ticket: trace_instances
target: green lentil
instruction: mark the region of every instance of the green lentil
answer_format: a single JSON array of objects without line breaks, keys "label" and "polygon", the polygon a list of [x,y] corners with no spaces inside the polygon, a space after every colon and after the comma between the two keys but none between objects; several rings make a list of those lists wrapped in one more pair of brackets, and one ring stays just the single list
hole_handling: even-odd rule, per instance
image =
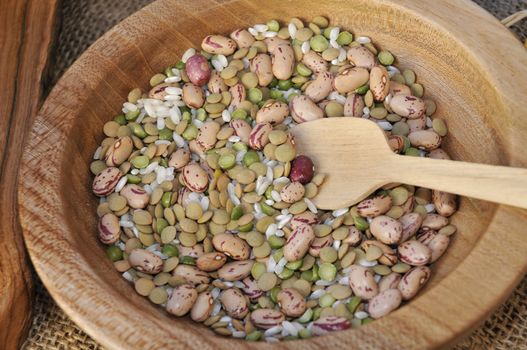
[{"label": "green lentil", "polygon": [[329,45],[328,41],[324,36],[320,35],[314,35],[310,40],[310,47],[316,52],[321,52],[327,49]]},{"label": "green lentil", "polygon": [[332,306],[335,302],[336,300],[331,294],[327,293],[320,297],[319,300],[319,305],[322,307],[328,307]]},{"label": "green lentil", "polygon": [[337,271],[337,269],[333,264],[327,263],[322,263],[319,268],[318,270],[318,274],[320,278],[326,281],[331,281],[335,279]]},{"label": "green lentil", "polygon": [[411,147],[410,147],[406,149],[404,153],[405,155],[410,156],[420,157],[420,153],[419,149]]},{"label": "green lentil", "polygon": [[118,261],[123,259],[123,253],[119,247],[115,246],[108,246],[110,247],[106,248],[106,253],[112,262]]},{"label": "green lentil", "polygon": [[326,115],[329,117],[339,117],[343,116],[344,112],[344,106],[341,104],[335,101],[331,101],[326,104],[325,109]]},{"label": "green lentil", "polygon": [[278,21],[274,20],[269,20],[266,24],[268,27],[268,31],[277,32],[279,31],[280,27]]},{"label": "green lentil", "polygon": [[380,52],[379,51],[378,58],[379,62],[383,65],[388,66],[393,64],[395,59],[394,60],[394,56],[388,51],[384,50]]},{"label": "green lentil", "polygon": [[252,267],[251,270],[251,274],[254,279],[257,280],[267,271],[267,269],[266,265],[260,262],[255,262]]},{"label": "green lentil", "polygon": [[405,69],[402,74],[404,78],[406,84],[410,86],[415,83],[416,78],[415,74],[412,70],[408,69]]},{"label": "green lentil", "polygon": [[345,46],[351,44],[353,40],[353,34],[347,31],[344,31],[340,32],[336,40],[339,45],[341,46]]},{"label": "green lentil", "polygon": [[139,169],[142,169],[147,167],[149,163],[149,159],[147,156],[141,155],[143,156],[137,156],[131,159],[131,162],[133,166]]},{"label": "green lentil", "polygon": [[434,131],[440,136],[442,137],[446,136],[448,131],[447,128],[446,124],[444,120],[439,118],[434,118],[432,122],[432,126]]},{"label": "green lentil", "polygon": [[161,252],[165,255],[169,257],[178,257],[179,253],[178,248],[175,246],[171,244],[165,244],[162,248]]},{"label": "green lentil", "polygon": [[424,93],[424,88],[421,84],[415,83],[410,86],[412,94],[413,95],[417,97],[422,97]]},{"label": "green lentil", "polygon": [[226,154],[219,157],[218,164],[222,169],[231,169],[235,164],[236,160],[234,155],[232,154]]}]

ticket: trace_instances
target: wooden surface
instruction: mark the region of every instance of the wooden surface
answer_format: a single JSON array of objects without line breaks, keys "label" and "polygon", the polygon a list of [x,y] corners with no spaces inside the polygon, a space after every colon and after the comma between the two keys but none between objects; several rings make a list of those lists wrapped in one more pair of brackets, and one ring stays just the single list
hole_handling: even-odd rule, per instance
[{"label": "wooden surface", "polygon": [[70,317],[105,347],[112,349],[224,349],[347,348],[354,346],[362,348],[419,349],[448,347],[470,332],[504,301],[526,271],[527,241],[523,232],[527,222],[525,211],[464,198],[452,222],[459,228],[447,253],[434,267],[433,276],[425,290],[412,302],[384,318],[360,329],[334,333],[330,336],[278,344],[248,343],[219,337],[200,325],[172,317],[134,293],[133,288],[114,269],[96,238],[96,200],[90,192],[91,176],[88,168],[94,150],[102,138],[102,125],[118,111],[128,91],[135,86],[147,86],[151,74],[176,61],[189,45],[198,46],[204,36],[213,32],[227,33],[239,27],[262,22],[273,17],[284,20],[292,16],[307,18],[322,14],[357,34],[370,35],[381,47],[391,50],[407,68],[413,68],[438,104],[437,112],[449,124],[450,136],[444,146],[454,159],[491,164],[527,166],[527,152],[522,152],[527,128],[525,93],[527,89],[527,54],[521,44],[494,18],[469,1],[452,0],[394,1],[367,0],[339,1],[267,1],[264,7],[257,1],[239,0],[216,2],[204,1],[160,0],[122,23],[93,45],[64,76],[49,96],[35,124],[23,157],[19,190],[21,222],[31,258],[40,277],[54,298]]},{"label": "wooden surface", "polygon": [[[326,118],[298,125],[292,130],[299,153],[309,155],[313,161],[318,172],[326,174],[326,180],[314,200],[319,208],[333,210],[354,205],[382,186],[392,183],[401,183],[423,187],[527,209],[527,169],[447,160],[403,156],[393,153],[381,128],[372,121],[361,118]],[[332,137],[323,142],[327,135]]]},{"label": "wooden surface", "polygon": [[57,4],[56,0],[5,0],[0,3],[0,131],[0,251],[0,349],[17,349],[25,339],[27,329],[31,321],[31,308],[33,293],[33,286],[31,272],[23,243],[16,198],[16,188],[18,168],[23,148],[24,139],[28,133],[34,118],[42,103],[44,87],[42,79],[52,42]]}]

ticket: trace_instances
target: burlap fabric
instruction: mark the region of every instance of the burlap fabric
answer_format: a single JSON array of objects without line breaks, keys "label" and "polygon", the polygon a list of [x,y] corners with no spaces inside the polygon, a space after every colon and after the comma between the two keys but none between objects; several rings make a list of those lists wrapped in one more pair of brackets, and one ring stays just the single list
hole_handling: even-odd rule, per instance
[{"label": "burlap fabric", "polygon": [[[54,83],[60,76],[87,47],[111,27],[130,14],[151,2],[153,0],[127,0],[123,1],[105,0],[63,0],[61,7],[62,21],[54,56],[55,60],[51,72],[51,79]],[[527,350],[527,276],[508,300],[478,329],[467,339],[455,347],[456,350],[481,349]],[[103,349],[99,345],[72,322],[53,301],[39,281],[37,288],[37,296],[34,308],[35,317],[24,350],[46,350],[50,349],[73,350]],[[476,0],[474,1],[501,19],[527,7],[527,0]],[[527,36],[527,19],[513,28],[514,32],[524,41]]]}]

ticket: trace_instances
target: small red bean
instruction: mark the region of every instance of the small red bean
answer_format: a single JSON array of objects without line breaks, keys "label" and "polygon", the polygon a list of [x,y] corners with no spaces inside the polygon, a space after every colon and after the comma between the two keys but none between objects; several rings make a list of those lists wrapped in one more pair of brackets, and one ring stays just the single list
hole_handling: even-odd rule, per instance
[{"label": "small red bean", "polygon": [[306,156],[302,155],[296,157],[293,161],[291,166],[290,179],[292,182],[297,181],[305,185],[311,181],[314,175],[314,165],[311,159]]},{"label": "small red bean", "polygon": [[201,86],[207,83],[211,75],[211,71],[209,66],[208,61],[205,57],[199,54],[195,54],[188,59],[185,65],[186,72],[191,82],[196,85]]}]

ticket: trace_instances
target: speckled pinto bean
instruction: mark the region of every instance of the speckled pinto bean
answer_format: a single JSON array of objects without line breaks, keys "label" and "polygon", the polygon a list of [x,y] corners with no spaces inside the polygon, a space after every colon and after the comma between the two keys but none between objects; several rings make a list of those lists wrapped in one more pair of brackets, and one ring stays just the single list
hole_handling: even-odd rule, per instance
[{"label": "speckled pinto bean", "polygon": [[395,153],[399,153],[404,149],[405,145],[405,141],[403,137],[399,135],[390,135],[388,139],[388,143],[390,147]]},{"label": "speckled pinto bean", "polygon": [[256,114],[256,123],[269,123],[272,125],[281,124],[289,114],[289,110],[288,105],[280,101],[269,100],[260,108]]},{"label": "speckled pinto bean", "polygon": [[304,92],[314,103],[318,102],[326,98],[330,93],[332,89],[333,75],[332,73],[325,71],[327,72],[322,72],[316,75],[315,79],[313,79],[307,87]]},{"label": "speckled pinto bean", "polygon": [[399,95],[411,95],[411,90],[407,85],[398,83],[394,81],[390,81],[389,86],[389,92],[392,96]]},{"label": "speckled pinto bean", "polygon": [[283,249],[283,253],[286,260],[291,261],[296,261],[304,257],[308,251],[312,242],[315,238],[314,230],[311,226],[307,225],[300,225],[292,232]]},{"label": "speckled pinto bean", "polygon": [[426,115],[423,115],[415,119],[407,119],[406,123],[407,123],[409,127],[409,131],[412,132],[423,130],[425,129],[426,125]]},{"label": "speckled pinto bean", "polygon": [[264,53],[260,53],[255,56],[251,61],[250,66],[250,70],[257,75],[259,84],[261,86],[266,86],[270,84],[274,77],[272,67],[272,61],[270,56]]},{"label": "speckled pinto bean", "polygon": [[205,272],[200,270],[195,266],[179,264],[173,271],[173,275],[182,279],[187,283],[195,285],[202,284],[206,284],[210,282],[209,275]]},{"label": "speckled pinto bean", "polygon": [[248,143],[250,135],[252,130],[250,125],[245,120],[241,119],[233,119],[235,120],[231,120],[230,125],[233,130],[234,130],[234,134],[239,137],[242,142]]},{"label": "speckled pinto bean", "polygon": [[392,200],[390,196],[386,195],[380,195],[382,196],[377,196],[370,199],[367,199],[360,202],[357,207],[357,211],[360,216],[367,217],[375,217],[384,214],[389,211],[392,206]]},{"label": "speckled pinto bean", "polygon": [[216,136],[220,129],[220,125],[214,121],[211,121],[204,123],[196,139],[197,144],[205,151],[207,151],[213,148],[217,140]]},{"label": "speckled pinto bean", "polygon": [[455,213],[457,209],[456,195],[441,191],[433,190],[432,193],[432,201],[435,206],[437,213],[443,216],[448,217]]},{"label": "speckled pinto bean", "polygon": [[237,29],[230,34],[230,38],[234,40],[240,49],[241,48],[249,48],[253,44],[255,40],[253,36],[245,29]]},{"label": "speckled pinto bean", "polygon": [[403,117],[410,119],[415,119],[421,117],[424,113],[426,109],[424,101],[417,97],[409,95],[398,94],[398,95],[393,96],[389,103],[390,107],[394,112]]},{"label": "speckled pinto bean", "polygon": [[226,263],[227,259],[226,255],[222,253],[218,252],[209,252],[211,253],[206,253],[200,256],[196,261],[196,265],[200,270],[208,272],[215,271],[222,267]]},{"label": "speckled pinto bean", "polygon": [[214,69],[211,73],[210,78],[207,85],[208,88],[211,93],[221,93],[228,90],[228,88],[223,79],[222,77],[221,79],[220,73],[215,70]]},{"label": "speckled pinto bean", "polygon": [[237,83],[229,89],[232,98],[231,99],[230,106],[236,108],[240,103],[246,99],[246,90],[243,84],[239,83]]},{"label": "speckled pinto bean", "polygon": [[304,213],[294,215],[290,223],[293,230],[300,226],[301,225],[314,225],[319,223],[320,222],[316,214],[313,213],[309,211],[302,212]]},{"label": "speckled pinto bean", "polygon": [[378,295],[371,299],[368,305],[368,312],[372,318],[377,319],[382,317],[388,314],[394,310],[398,308],[402,301],[401,292],[397,289],[388,289],[379,293]]},{"label": "speckled pinto bean", "polygon": [[242,319],[248,314],[249,310],[246,298],[244,296],[238,289],[231,288],[223,291],[220,295],[219,299],[228,316],[238,319]]},{"label": "speckled pinto bean", "polygon": [[318,119],[323,118],[325,112],[313,102],[309,97],[304,95],[296,96],[291,100],[290,105],[289,105],[292,117],[297,123],[301,123]]},{"label": "speckled pinto bean", "polygon": [[250,147],[255,150],[262,150],[269,142],[269,134],[273,129],[270,123],[265,122],[259,123],[255,125],[251,132],[249,136],[249,140],[248,142]]},{"label": "speckled pinto bean", "polygon": [[407,136],[413,146],[417,148],[426,150],[430,150],[438,148],[441,144],[442,138],[436,133],[432,130],[421,130],[412,132]]},{"label": "speckled pinto bean", "polygon": [[169,166],[173,167],[177,170],[180,170],[189,163],[191,156],[189,150],[182,148],[180,148],[171,154],[168,164]]},{"label": "speckled pinto bean", "polygon": [[179,84],[175,83],[162,83],[155,86],[150,90],[148,95],[150,99],[155,99],[164,100],[164,98],[168,95],[166,91],[167,86],[168,87],[179,87]]},{"label": "speckled pinto bean", "polygon": [[252,301],[255,301],[260,297],[266,293],[258,287],[258,282],[248,277],[246,278],[245,278],[241,281],[243,285],[242,290],[245,295]]},{"label": "speckled pinto bean", "polygon": [[290,78],[294,71],[295,59],[294,53],[291,45],[287,44],[281,44],[276,47],[273,53],[272,62],[272,72],[276,78],[282,80],[286,80]]},{"label": "speckled pinto bean", "polygon": [[346,243],[351,245],[354,246],[358,245],[362,240],[363,239],[363,235],[361,231],[359,230],[354,226],[349,226],[349,233],[347,237],[343,240],[342,239],[342,243]]},{"label": "speckled pinto bean", "polygon": [[323,59],[321,55],[312,50],[309,51],[309,52],[303,55],[302,62],[305,65],[316,74],[318,74],[322,72],[326,72],[328,69],[328,65],[327,61]]},{"label": "speckled pinto bean", "polygon": [[218,270],[218,277],[226,281],[235,281],[240,280],[249,276],[252,267],[255,261],[252,260],[247,260],[243,261],[237,261],[231,262],[226,264]]},{"label": "speckled pinto bean", "polygon": [[189,312],[193,306],[198,296],[196,289],[192,285],[185,284],[174,287],[172,294],[167,302],[166,307],[167,312],[176,316],[182,316]]},{"label": "speckled pinto bean", "polygon": [[353,265],[350,269],[349,278],[349,284],[355,295],[367,300],[371,299],[379,293],[379,288],[377,282],[375,281],[373,272],[367,268],[359,265]]},{"label": "speckled pinto bean", "polygon": [[233,54],[236,49],[236,42],[224,36],[218,35],[210,35],[205,37],[201,45],[202,49],[206,52],[213,54],[221,54],[227,56]]},{"label": "speckled pinto bean", "polygon": [[208,82],[211,75],[211,70],[209,66],[208,60],[203,56],[199,54],[195,54],[189,58],[185,64],[185,70],[189,79],[192,84],[199,86],[203,86]]},{"label": "speckled pinto bean", "polygon": [[439,230],[443,227],[448,225],[449,224],[449,220],[445,217],[438,214],[437,214],[432,213],[427,215],[427,217],[423,220],[422,224],[422,228],[424,229]]},{"label": "speckled pinto bean", "polygon": [[294,203],[302,199],[305,193],[305,190],[303,186],[300,182],[295,181],[290,183],[283,187],[280,193],[281,200],[287,203]]},{"label": "speckled pinto bean", "polygon": [[133,143],[131,137],[125,136],[116,140],[108,150],[105,156],[106,166],[113,167],[121,165],[125,161],[126,161],[131,154],[133,149]]},{"label": "speckled pinto bean", "polygon": [[439,232],[432,230],[428,230],[423,235],[419,236],[418,241],[426,245],[432,252],[431,256],[430,263],[432,263],[436,261],[444,254],[447,249],[450,242],[450,238],[443,234],[437,233]]},{"label": "speckled pinto bean", "polygon": [[113,192],[117,184],[122,176],[123,176],[119,168],[113,167],[108,167],[99,173],[94,179],[92,186],[92,190],[95,195],[102,197],[107,195]]},{"label": "speckled pinto bean", "polygon": [[382,292],[389,289],[397,289],[400,282],[402,278],[401,274],[393,272],[388,275],[383,277],[382,277],[378,284],[380,292]]},{"label": "speckled pinto bean", "polygon": [[119,221],[118,217],[112,213],[107,213],[100,218],[98,225],[99,238],[102,243],[107,244],[112,244],[118,241],[121,233]]},{"label": "speckled pinto bean", "polygon": [[421,226],[423,219],[419,213],[409,213],[402,216],[399,220],[401,222],[403,229],[402,233],[402,237],[400,243],[404,242],[416,234],[418,230]]},{"label": "speckled pinto bean", "polygon": [[382,215],[383,216],[378,216],[373,219],[370,225],[370,230],[373,236],[382,242],[389,245],[398,243],[402,237],[402,230],[403,226],[400,222],[388,216]]},{"label": "speckled pinto bean", "polygon": [[188,83],[183,86],[182,91],[182,99],[187,106],[194,108],[198,108],[202,107],[205,101],[205,96],[204,98],[203,90],[198,86],[191,83]]},{"label": "speckled pinto bean", "polygon": [[277,37],[272,37],[274,38],[266,38],[264,41],[267,47],[268,52],[272,54],[274,54],[279,45],[290,45],[290,42],[287,40],[282,39]]},{"label": "speckled pinto bean", "polygon": [[209,318],[211,313],[213,309],[214,299],[211,291],[206,291],[199,294],[196,299],[190,313],[191,319],[197,322],[202,322]]},{"label": "speckled pinto bean", "polygon": [[408,271],[402,278],[399,284],[398,288],[401,293],[403,300],[409,300],[413,298],[426,283],[430,277],[431,273],[430,269],[426,266],[418,266],[420,267],[415,267]]},{"label": "speckled pinto bean", "polygon": [[285,288],[280,291],[277,296],[277,301],[281,311],[288,317],[299,317],[305,312],[306,308],[306,302],[304,298],[296,289],[290,288]]},{"label": "speckled pinto bean", "polygon": [[362,117],[363,113],[363,110],[365,106],[364,100],[362,96],[358,94],[354,93],[350,93],[347,97],[344,106],[344,116],[349,117]]},{"label": "speckled pinto bean", "polygon": [[148,205],[150,197],[149,195],[141,186],[133,184],[129,184],[124,186],[120,192],[120,195],[124,197],[127,201],[128,206],[135,209],[140,209],[144,208]]},{"label": "speckled pinto bean", "polygon": [[326,235],[328,236],[320,237],[316,237],[311,244],[308,251],[310,255],[315,257],[319,257],[321,249],[332,245],[334,240],[332,236],[330,235]]},{"label": "speckled pinto bean", "polygon": [[208,185],[208,176],[206,171],[198,164],[192,163],[194,164],[189,164],[185,166],[182,172],[183,176],[183,180],[186,186],[194,192],[203,193],[207,189]]},{"label": "speckled pinto bean", "polygon": [[431,150],[428,155],[429,158],[438,159],[443,159],[450,160],[451,158],[443,149],[439,148],[437,149]]},{"label": "speckled pinto bean", "polygon": [[430,249],[425,245],[416,240],[409,240],[399,245],[398,250],[399,257],[401,261],[407,264],[414,266],[420,266],[425,265],[430,262],[431,257],[432,253]]},{"label": "speckled pinto bean", "polygon": [[263,309],[258,309],[253,311],[250,316],[250,319],[253,325],[261,329],[269,329],[276,326],[280,325],[285,320],[285,316],[278,310],[262,308]]},{"label": "speckled pinto bean", "polygon": [[221,233],[215,235],[212,240],[214,247],[217,251],[221,252],[235,260],[245,260],[249,258],[251,249],[249,245],[242,239],[232,234],[226,233]]},{"label": "speckled pinto bean", "polygon": [[388,73],[386,69],[382,66],[376,66],[371,69],[370,74],[370,89],[372,92],[375,101],[383,101],[389,92],[389,88],[390,82]]},{"label": "speckled pinto bean", "polygon": [[330,332],[344,330],[350,328],[351,326],[350,322],[346,318],[342,317],[332,316],[325,316],[327,317],[322,317],[313,322],[312,328],[311,330],[313,335],[317,335],[318,336],[327,334]]},{"label": "speckled pinto bean", "polygon": [[358,67],[354,67],[345,69],[336,76],[333,81],[333,86],[338,92],[342,94],[350,92],[360,87],[369,81],[370,75],[367,69]]},{"label": "speckled pinto bean", "polygon": [[128,257],[128,261],[130,265],[137,270],[146,274],[156,274],[161,272],[163,266],[163,262],[160,257],[149,251],[144,249],[133,249],[130,253]]},{"label": "speckled pinto bean", "polygon": [[369,70],[373,68],[375,64],[375,57],[372,52],[363,46],[355,46],[349,48],[347,52],[347,57],[349,61],[357,67],[365,68]]}]

